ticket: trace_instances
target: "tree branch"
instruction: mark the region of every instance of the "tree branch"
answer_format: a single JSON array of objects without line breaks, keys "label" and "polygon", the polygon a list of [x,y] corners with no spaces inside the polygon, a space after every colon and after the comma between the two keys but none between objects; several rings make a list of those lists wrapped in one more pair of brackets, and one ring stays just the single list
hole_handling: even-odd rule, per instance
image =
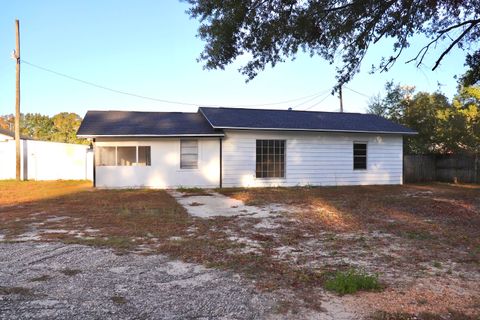
[{"label": "tree branch", "polygon": [[438,67],[441,61],[445,56],[449,52],[450,52],[453,47],[472,29],[478,24],[480,23],[480,20],[476,20],[476,22],[472,22],[469,27],[464,30],[461,35],[456,38],[450,45],[440,56],[437,60],[432,70],[433,71]]}]

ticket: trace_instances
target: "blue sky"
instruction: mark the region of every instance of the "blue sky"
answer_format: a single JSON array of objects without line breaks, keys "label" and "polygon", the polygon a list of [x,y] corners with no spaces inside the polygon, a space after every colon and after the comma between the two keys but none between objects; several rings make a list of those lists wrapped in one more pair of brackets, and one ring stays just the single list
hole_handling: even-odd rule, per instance
[{"label": "blue sky", "polygon": [[[206,105],[241,106],[284,109],[291,107],[321,111],[338,111],[338,99],[327,94],[335,82],[335,68],[320,58],[301,54],[296,59],[267,69],[251,82],[245,84],[245,77],[236,71],[242,63],[242,58],[224,70],[206,71],[196,60],[204,45],[196,36],[198,23],[186,14],[187,4],[175,0],[155,1],[86,0],[82,1],[18,1],[3,2],[0,17],[0,114],[14,113],[15,99],[15,64],[10,55],[14,46],[14,18],[21,19],[21,53],[24,60],[68,75],[108,87],[150,97]],[[51,74],[22,64],[22,113],[35,112],[52,115],[62,111],[75,112],[83,116],[87,110],[144,110],[167,111],[195,111],[196,107],[145,100],[118,94],[92,87]],[[429,71],[436,55],[427,56],[426,66],[419,69],[404,62],[415,54],[423,42],[417,40],[390,72],[372,75],[368,73],[370,66],[382,56],[390,54],[389,40],[373,48],[364,61],[362,70],[348,86],[364,95],[344,89],[344,111],[365,112],[369,97],[382,92],[385,82],[392,79],[405,85],[415,85],[418,90],[435,91],[440,81],[443,92],[452,97],[456,90],[454,75],[463,73],[464,56],[460,50],[453,51],[435,72]],[[300,100],[281,104],[269,104],[324,92],[316,98]]]}]

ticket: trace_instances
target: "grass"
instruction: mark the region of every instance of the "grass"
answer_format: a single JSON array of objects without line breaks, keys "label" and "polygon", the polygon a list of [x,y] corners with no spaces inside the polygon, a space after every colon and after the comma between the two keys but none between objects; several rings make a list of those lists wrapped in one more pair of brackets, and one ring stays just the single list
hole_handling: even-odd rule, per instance
[{"label": "grass", "polygon": [[116,304],[122,305],[127,303],[127,301],[124,297],[120,296],[113,296],[112,295],[111,300]]},{"label": "grass", "polygon": [[[359,290],[380,290],[379,279],[366,273],[346,269],[342,259],[366,259],[376,257],[373,272],[396,270],[404,275],[420,273],[419,263],[431,264],[440,263],[443,267],[436,272],[449,270],[448,261],[454,261],[458,266],[477,270],[480,262],[480,217],[477,200],[480,196],[480,188],[439,184],[420,186],[379,186],[320,188],[315,187],[299,188],[218,189],[220,193],[257,205],[276,203],[294,206],[300,210],[284,213],[277,229],[264,230],[254,227],[262,220],[257,218],[220,217],[213,219],[192,218],[169,194],[161,190],[107,190],[93,189],[84,181],[26,182],[0,181],[0,193],[8,190],[8,197],[0,197],[0,233],[6,235],[8,240],[30,229],[33,223],[44,223],[41,228],[52,229],[64,229],[68,233],[51,233],[42,235],[43,239],[111,248],[123,253],[133,251],[140,245],[149,247],[152,253],[160,253],[184,261],[235,272],[253,281],[259,290],[270,291],[291,290],[297,299],[288,308],[320,308],[321,288],[326,287],[342,295]],[[397,252],[397,258],[388,257],[391,238],[382,238],[383,233],[398,236],[400,244],[408,247],[409,251]],[[199,189],[179,189],[187,195],[203,195],[206,191]],[[277,249],[290,246],[293,250],[284,257],[279,257]],[[310,252],[306,243],[321,244],[319,251]],[[432,196],[408,196],[424,191],[432,191]],[[238,238],[247,239],[255,244],[254,251],[250,250],[249,243],[240,242]],[[85,232],[87,228],[97,229],[92,233]],[[372,237],[373,231],[381,236]],[[66,217],[55,221],[54,217]],[[80,231],[86,234],[77,236]]]},{"label": "grass", "polygon": [[324,286],[327,290],[334,292],[340,295],[351,294],[355,293],[359,291],[377,291],[382,288],[376,275],[369,275],[363,271],[359,271],[354,269],[351,269],[346,271],[338,271],[334,273],[332,277],[325,281]]},{"label": "grass", "polygon": [[402,313],[402,312],[391,313],[382,311],[377,311],[372,314],[367,320],[476,320],[480,319],[480,318],[473,316],[468,315],[461,312],[455,311],[451,311],[447,314],[442,315],[424,312],[417,314]]}]

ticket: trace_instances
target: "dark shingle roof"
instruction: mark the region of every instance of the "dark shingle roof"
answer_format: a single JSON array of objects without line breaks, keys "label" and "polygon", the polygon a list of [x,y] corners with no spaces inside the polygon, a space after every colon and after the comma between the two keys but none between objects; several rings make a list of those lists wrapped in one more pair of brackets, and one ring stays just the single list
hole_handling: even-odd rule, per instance
[{"label": "dark shingle roof", "polygon": [[361,132],[415,134],[415,131],[376,115],[370,114],[351,113],[302,111],[255,109],[229,108],[223,108],[201,107],[199,110],[207,119],[214,128],[219,129],[233,128],[246,129],[298,130],[315,131]]},{"label": "dark shingle roof", "polygon": [[171,136],[194,135],[200,136],[205,135],[218,135],[222,137],[223,133],[213,129],[202,115],[198,113],[164,112],[141,112],[119,111],[88,111],[76,135],[87,137],[104,136],[127,136],[131,135],[144,136]]}]

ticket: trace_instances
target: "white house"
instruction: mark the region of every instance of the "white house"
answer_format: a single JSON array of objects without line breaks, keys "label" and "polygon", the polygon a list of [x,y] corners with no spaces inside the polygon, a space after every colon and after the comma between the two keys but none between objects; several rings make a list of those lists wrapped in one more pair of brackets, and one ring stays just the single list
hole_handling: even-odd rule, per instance
[{"label": "white house", "polygon": [[[68,180],[72,179],[79,180],[84,179],[93,180],[93,154],[87,145],[74,144],[35,140],[22,135],[20,141],[21,175],[21,180]],[[14,135],[11,131],[0,128],[0,180],[5,179],[15,179],[16,175],[16,153]]]},{"label": "white house", "polygon": [[315,185],[331,186],[342,185],[401,184],[403,173],[403,135],[416,134],[412,130],[372,114],[229,108],[214,108],[200,107],[197,113],[156,112],[88,111],[78,132],[78,136],[93,139],[95,147],[94,183],[97,187],[112,188],[147,187],[156,188],[195,187],[204,188]]}]

